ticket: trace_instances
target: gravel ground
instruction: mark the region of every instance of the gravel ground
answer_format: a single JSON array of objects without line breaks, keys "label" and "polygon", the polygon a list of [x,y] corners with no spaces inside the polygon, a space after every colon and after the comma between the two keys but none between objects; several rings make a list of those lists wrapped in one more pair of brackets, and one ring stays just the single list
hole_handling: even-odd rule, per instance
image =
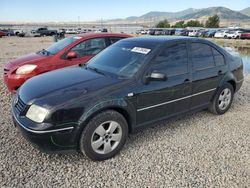
[{"label": "gravel ground", "polygon": [[[131,135],[121,153],[114,158],[103,162],[93,162],[87,159],[80,154],[54,155],[45,154],[32,147],[13,126],[11,119],[9,103],[11,95],[7,92],[1,76],[0,88],[0,187],[85,187],[89,186],[94,187],[187,187],[250,187],[250,120],[249,116],[250,106],[250,77],[246,78],[242,89],[236,94],[234,102],[229,112],[222,116],[213,115],[205,111],[197,113],[175,120],[167,121],[158,125],[153,128],[149,128],[139,133]],[[3,65],[11,59],[23,54],[36,51],[47,46],[52,43],[52,38],[18,38],[12,37],[0,39],[0,73],[3,73]]]}]

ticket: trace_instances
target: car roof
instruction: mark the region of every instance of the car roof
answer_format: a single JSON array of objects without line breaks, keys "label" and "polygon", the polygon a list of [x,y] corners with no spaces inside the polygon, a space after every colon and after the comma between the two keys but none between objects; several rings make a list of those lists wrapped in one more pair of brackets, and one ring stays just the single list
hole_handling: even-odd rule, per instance
[{"label": "car roof", "polygon": [[131,35],[120,33],[85,33],[83,34],[78,34],[77,36],[83,37],[85,38],[89,38],[104,37],[127,37],[125,38],[129,37],[133,37]]},{"label": "car roof", "polygon": [[132,42],[139,42],[152,43],[156,43],[160,44],[175,41],[175,42],[180,41],[186,42],[186,41],[203,42],[208,40],[203,39],[190,37],[180,36],[145,36],[143,37],[136,37],[124,39],[123,41]]}]

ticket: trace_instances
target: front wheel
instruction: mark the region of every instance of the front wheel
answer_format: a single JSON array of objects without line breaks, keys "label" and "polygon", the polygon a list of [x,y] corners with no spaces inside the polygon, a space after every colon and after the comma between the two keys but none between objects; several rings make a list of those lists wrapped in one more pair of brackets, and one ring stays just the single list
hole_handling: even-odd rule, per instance
[{"label": "front wheel", "polygon": [[80,144],[79,142],[81,152],[85,155],[92,160],[97,161],[105,160],[111,158],[117,154],[122,148],[127,138],[128,134],[128,127],[126,119],[118,112],[112,110],[108,110],[101,113],[95,116],[87,125],[83,131],[80,140]]},{"label": "front wheel", "polygon": [[231,106],[233,100],[234,94],[234,90],[233,86],[229,83],[225,83],[221,88],[219,88],[215,96],[208,109],[209,109],[209,111],[215,114],[217,114],[221,115],[228,111]]}]

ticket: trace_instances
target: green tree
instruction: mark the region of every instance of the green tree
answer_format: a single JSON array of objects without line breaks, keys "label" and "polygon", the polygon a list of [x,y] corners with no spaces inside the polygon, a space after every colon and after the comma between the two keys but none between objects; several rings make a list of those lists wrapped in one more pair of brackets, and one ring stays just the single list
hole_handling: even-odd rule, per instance
[{"label": "green tree", "polygon": [[156,28],[170,28],[170,25],[167,19],[164,20],[159,22],[156,26]]},{"label": "green tree", "polygon": [[184,28],[185,26],[184,22],[185,23],[184,21],[178,21],[180,22],[176,22],[175,25],[172,25],[172,28]]},{"label": "green tree", "polygon": [[197,20],[192,20],[188,21],[185,25],[185,27],[204,27],[204,25]]},{"label": "green tree", "polygon": [[208,18],[208,20],[206,22],[205,26],[208,28],[218,28],[220,23],[220,19],[218,15],[214,15],[214,16]]}]

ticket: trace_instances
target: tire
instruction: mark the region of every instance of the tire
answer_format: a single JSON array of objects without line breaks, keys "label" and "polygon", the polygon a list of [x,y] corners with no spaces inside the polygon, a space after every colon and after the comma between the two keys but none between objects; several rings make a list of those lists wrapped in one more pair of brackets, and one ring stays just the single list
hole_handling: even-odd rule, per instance
[{"label": "tire", "polygon": [[91,119],[84,129],[80,138],[79,142],[80,150],[83,154],[89,158],[94,161],[99,161],[106,160],[114,156],[121,150],[125,143],[128,135],[128,125],[126,120],[121,114],[117,112],[112,110],[108,110],[100,113],[96,115],[93,119]]},{"label": "tire", "polygon": [[231,106],[234,96],[234,90],[233,86],[229,83],[225,83],[223,86],[218,89],[208,109],[210,112],[219,115],[221,115],[227,112]]}]

